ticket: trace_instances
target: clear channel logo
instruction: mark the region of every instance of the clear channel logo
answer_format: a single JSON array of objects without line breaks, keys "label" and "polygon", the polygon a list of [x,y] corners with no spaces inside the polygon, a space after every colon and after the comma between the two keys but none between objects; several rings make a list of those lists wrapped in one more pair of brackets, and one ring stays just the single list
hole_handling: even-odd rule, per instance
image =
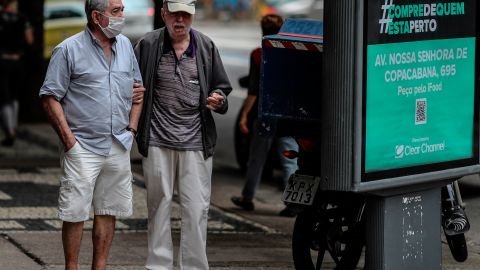
[{"label": "clear channel logo", "polygon": [[395,157],[396,159],[403,158],[404,156],[404,147],[405,149],[404,145],[398,145],[395,147],[396,153]]},{"label": "clear channel logo", "polygon": [[395,148],[395,159],[401,159],[408,156],[412,156],[422,154],[426,154],[431,153],[440,152],[445,150],[445,141],[440,142],[442,143],[430,144],[427,142],[423,142],[422,144],[416,145],[396,145]]}]

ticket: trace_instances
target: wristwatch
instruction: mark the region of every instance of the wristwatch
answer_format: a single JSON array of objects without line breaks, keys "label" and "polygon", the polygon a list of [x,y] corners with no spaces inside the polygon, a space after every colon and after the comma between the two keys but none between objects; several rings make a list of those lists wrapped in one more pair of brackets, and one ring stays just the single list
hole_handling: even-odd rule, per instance
[{"label": "wristwatch", "polygon": [[135,130],[135,129],[128,126],[127,125],[126,130],[132,132],[135,138],[137,135],[137,130]]}]

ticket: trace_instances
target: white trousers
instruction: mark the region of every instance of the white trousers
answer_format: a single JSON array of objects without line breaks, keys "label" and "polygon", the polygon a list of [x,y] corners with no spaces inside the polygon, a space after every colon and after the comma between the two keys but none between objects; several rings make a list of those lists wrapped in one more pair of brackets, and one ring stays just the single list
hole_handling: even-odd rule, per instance
[{"label": "white trousers", "polygon": [[210,201],[211,187],[212,157],[205,160],[202,151],[179,151],[158,147],[148,147],[148,158],[143,158],[143,169],[147,191],[148,223],[148,251],[146,269],[162,270],[173,269],[173,247],[171,231],[171,206],[175,182],[177,184],[182,216],[179,256],[178,260],[180,269],[191,270],[197,269],[201,270],[209,268],[206,253],[206,242],[208,213]]}]

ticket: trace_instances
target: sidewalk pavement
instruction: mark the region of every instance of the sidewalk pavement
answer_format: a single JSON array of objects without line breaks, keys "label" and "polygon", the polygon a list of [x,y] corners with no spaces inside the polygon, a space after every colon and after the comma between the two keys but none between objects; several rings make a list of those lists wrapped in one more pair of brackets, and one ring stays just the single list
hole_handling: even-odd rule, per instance
[{"label": "sidewalk pavement", "polygon": [[[256,210],[252,212],[245,212],[234,208],[228,198],[233,195],[238,195],[243,184],[243,177],[230,170],[215,165],[212,188],[212,207],[221,211],[226,215],[234,215],[243,219],[247,222],[261,226],[272,233],[267,233],[260,239],[255,235],[229,235],[229,241],[225,241],[222,235],[209,235],[209,246],[208,254],[210,262],[216,265],[210,269],[279,269],[292,269],[292,261],[290,252],[290,240],[294,219],[279,217],[275,214],[284,207],[279,200],[281,192],[274,187],[262,184],[259,190],[256,202]],[[0,238],[0,269],[62,269],[63,257],[61,243],[61,232],[27,232],[3,234]],[[125,233],[121,232],[116,234],[109,261],[115,263],[107,269],[122,269],[129,270],[144,269],[143,265],[146,251],[146,233],[142,231]],[[471,230],[467,235],[467,240],[469,247],[469,259],[463,263],[454,262],[444,238],[442,246],[443,257],[442,264],[442,269],[480,269],[480,249],[478,245],[478,239],[471,239],[470,235],[477,237],[480,230],[478,224],[472,224]],[[20,138],[36,142],[55,153],[58,143],[56,135],[48,124],[30,124],[21,126],[18,133]],[[86,232],[82,244],[81,257],[84,263],[81,269],[86,269],[91,255],[90,232]],[[227,257],[233,260],[249,262],[247,267],[232,267],[225,263]],[[132,160],[137,163],[141,158],[136,149],[132,154]],[[258,241],[271,241],[265,243],[268,248],[257,248]],[[469,208],[468,214],[477,217],[479,212]],[[37,263],[46,261],[53,264],[41,266]],[[333,265],[330,260],[327,267],[321,269],[332,269]],[[270,261],[269,266],[264,263]],[[231,245],[232,239],[235,244]]]}]

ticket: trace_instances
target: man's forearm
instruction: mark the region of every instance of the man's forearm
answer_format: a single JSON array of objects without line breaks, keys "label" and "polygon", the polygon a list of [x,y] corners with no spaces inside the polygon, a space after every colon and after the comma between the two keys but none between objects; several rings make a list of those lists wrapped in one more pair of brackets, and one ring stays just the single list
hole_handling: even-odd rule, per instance
[{"label": "man's forearm", "polygon": [[63,144],[67,150],[75,144],[76,140],[74,135],[69,127],[64,114],[61,104],[52,96],[42,96],[42,104],[43,108],[47,115],[47,117],[52,126],[58,135]]},{"label": "man's forearm", "polygon": [[138,123],[142,109],[145,89],[142,84],[138,81],[135,81],[133,85],[133,90],[132,105],[129,117],[129,127],[137,131],[138,131]]},{"label": "man's forearm", "polygon": [[257,96],[253,95],[248,95],[244,102],[243,108],[242,111],[242,115],[245,117],[247,117],[250,111],[252,110],[253,106],[254,105],[257,98]]},{"label": "man's forearm", "polygon": [[129,127],[134,129],[138,131],[138,123],[142,109],[143,105],[142,103],[134,104],[136,103],[132,104],[132,107],[130,112]]}]

